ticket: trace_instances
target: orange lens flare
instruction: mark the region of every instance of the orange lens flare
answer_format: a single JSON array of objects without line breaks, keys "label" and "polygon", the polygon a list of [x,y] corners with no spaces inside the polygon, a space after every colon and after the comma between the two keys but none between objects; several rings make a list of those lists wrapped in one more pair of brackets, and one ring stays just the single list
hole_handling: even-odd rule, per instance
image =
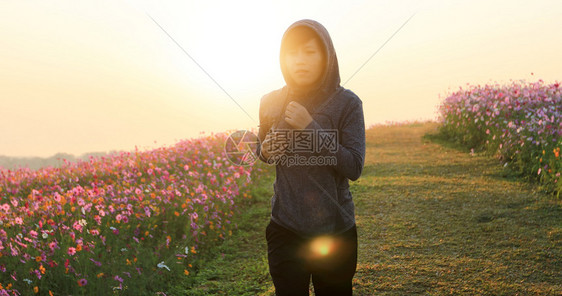
[{"label": "orange lens flare", "polygon": [[332,237],[326,236],[322,236],[324,237],[320,237],[313,240],[310,245],[310,249],[312,253],[313,254],[317,256],[325,256],[331,253],[334,247],[334,240]]}]

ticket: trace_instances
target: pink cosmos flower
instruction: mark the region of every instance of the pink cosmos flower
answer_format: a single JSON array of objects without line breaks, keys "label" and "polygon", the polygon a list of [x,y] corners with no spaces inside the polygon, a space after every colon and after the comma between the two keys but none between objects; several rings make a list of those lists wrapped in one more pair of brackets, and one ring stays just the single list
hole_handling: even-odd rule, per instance
[{"label": "pink cosmos flower", "polygon": [[60,202],[61,200],[61,195],[57,192],[56,191],[54,195],[54,199],[56,202]]},{"label": "pink cosmos flower", "polygon": [[77,221],[73,223],[73,227],[74,229],[80,231],[78,232],[82,232],[83,228],[83,226]]},{"label": "pink cosmos flower", "polygon": [[14,258],[15,257],[19,255],[18,249],[17,251],[17,248],[14,248],[10,242],[9,246],[10,246],[11,254]]},{"label": "pink cosmos flower", "polygon": [[100,266],[102,266],[102,263],[94,260],[95,259],[90,258],[90,259],[95,265],[99,267]]},{"label": "pink cosmos flower", "polygon": [[67,253],[72,256],[73,255],[76,253],[76,249],[73,247],[69,247]]}]

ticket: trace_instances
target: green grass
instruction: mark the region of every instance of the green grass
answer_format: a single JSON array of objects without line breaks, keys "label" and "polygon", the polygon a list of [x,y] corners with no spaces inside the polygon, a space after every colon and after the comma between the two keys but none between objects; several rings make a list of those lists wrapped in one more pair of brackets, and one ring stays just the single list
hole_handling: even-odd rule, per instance
[{"label": "green grass", "polygon": [[[238,230],[233,235],[221,244],[206,251],[201,259],[204,263],[199,263],[199,270],[172,291],[176,295],[202,296],[207,295],[233,295],[254,296],[268,290],[271,285],[267,262],[267,248],[265,238],[265,229],[269,220],[270,214],[269,210],[270,198],[273,193],[274,172],[273,167],[267,167],[265,175],[255,183],[251,193],[252,198],[245,201],[240,207],[240,213],[233,222],[238,224]],[[187,284],[187,288],[181,286]]]},{"label": "green grass", "polygon": [[[354,283],[355,295],[562,295],[562,261],[562,202],[550,195],[539,192],[535,186],[517,180],[505,172],[496,160],[430,141],[426,134],[436,131],[437,125],[432,123],[401,126],[378,126],[367,131],[367,158],[362,178],[352,183],[359,237],[359,261]],[[275,295],[268,272],[264,231],[269,218],[269,199],[272,193],[272,175],[255,185],[253,200],[247,204],[239,217],[239,230],[228,240],[210,251],[206,262],[192,278],[192,288],[177,294],[190,295]]]}]

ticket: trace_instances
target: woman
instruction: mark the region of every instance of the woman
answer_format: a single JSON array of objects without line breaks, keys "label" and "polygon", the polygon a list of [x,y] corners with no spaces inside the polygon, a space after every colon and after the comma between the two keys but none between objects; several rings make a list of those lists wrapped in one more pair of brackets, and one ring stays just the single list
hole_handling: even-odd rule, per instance
[{"label": "woman", "polygon": [[263,96],[260,105],[260,121],[258,153],[261,160],[276,165],[276,177],[272,202],[271,220],[266,230],[269,267],[277,295],[307,295],[311,278],[316,295],[352,295],[352,279],[356,271],[357,257],[357,233],[354,214],[354,206],[349,188],[349,180],[357,180],[362,172],[365,154],[365,131],[362,102],[354,93],[340,86],[339,68],[334,46],[327,30],[318,22],[311,20],[300,20],[289,27],[282,38],[280,56],[281,70],[287,86]]}]

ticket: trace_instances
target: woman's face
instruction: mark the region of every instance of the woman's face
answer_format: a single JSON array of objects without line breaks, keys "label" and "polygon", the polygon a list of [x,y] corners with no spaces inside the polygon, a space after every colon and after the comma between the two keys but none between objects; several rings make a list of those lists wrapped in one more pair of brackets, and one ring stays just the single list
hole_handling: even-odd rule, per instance
[{"label": "woman's face", "polygon": [[285,62],[288,73],[294,82],[300,87],[311,87],[319,80],[323,73],[324,67],[324,60],[323,53],[321,49],[319,41],[316,37],[307,42],[288,50],[285,55]]}]

